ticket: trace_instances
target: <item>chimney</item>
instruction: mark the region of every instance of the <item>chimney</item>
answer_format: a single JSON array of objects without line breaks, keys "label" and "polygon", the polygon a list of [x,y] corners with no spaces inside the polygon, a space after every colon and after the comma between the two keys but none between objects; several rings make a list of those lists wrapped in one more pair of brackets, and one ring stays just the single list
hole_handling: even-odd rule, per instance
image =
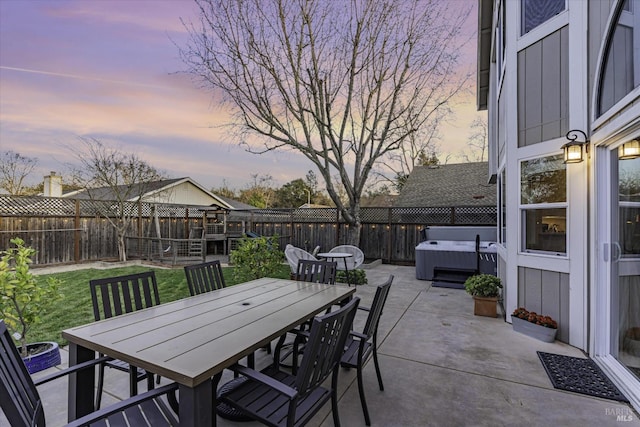
[{"label": "chimney", "polygon": [[43,195],[46,197],[62,197],[62,178],[60,175],[56,175],[56,171],[51,171],[49,175],[44,177],[44,186]]}]

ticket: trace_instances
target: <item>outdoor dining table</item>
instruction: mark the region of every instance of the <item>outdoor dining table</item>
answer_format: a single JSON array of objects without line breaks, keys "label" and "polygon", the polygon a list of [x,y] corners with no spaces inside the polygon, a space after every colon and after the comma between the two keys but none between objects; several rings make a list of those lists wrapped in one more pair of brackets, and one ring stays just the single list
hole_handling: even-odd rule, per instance
[{"label": "outdoor dining table", "polygon": [[[179,414],[181,426],[216,426],[215,391],[223,370],[336,303],[352,296],[356,289],[346,287],[271,278],[263,278],[88,324],[65,330],[61,334],[69,343],[69,366],[95,358],[96,352],[119,359],[179,383]],[[93,369],[87,369],[70,376],[69,383],[68,417],[70,421],[93,411],[95,373]]]}]

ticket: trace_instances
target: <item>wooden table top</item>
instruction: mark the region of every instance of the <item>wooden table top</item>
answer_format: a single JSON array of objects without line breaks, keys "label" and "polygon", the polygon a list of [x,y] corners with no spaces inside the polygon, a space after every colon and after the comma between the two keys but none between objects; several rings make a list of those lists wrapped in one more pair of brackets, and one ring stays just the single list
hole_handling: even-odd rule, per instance
[{"label": "wooden table top", "polygon": [[355,289],[338,286],[269,278],[256,280],[81,326],[64,330],[61,335],[70,342],[130,363],[187,386],[194,387],[311,317],[354,293]]}]

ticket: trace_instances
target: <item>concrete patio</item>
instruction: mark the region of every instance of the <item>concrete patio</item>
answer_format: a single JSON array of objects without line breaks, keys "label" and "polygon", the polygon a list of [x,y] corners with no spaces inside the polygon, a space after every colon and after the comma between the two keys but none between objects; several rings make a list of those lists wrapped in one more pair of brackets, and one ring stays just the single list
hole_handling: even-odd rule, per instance
[{"label": "concrete patio", "polygon": [[[365,385],[372,425],[381,426],[604,426],[640,426],[638,414],[627,404],[554,389],[536,353],[541,351],[585,358],[580,350],[559,342],[545,343],[512,331],[511,325],[498,318],[484,318],[473,315],[473,301],[463,290],[431,288],[430,282],[416,280],[414,267],[377,265],[367,268],[368,285],[358,286],[356,295],[362,298],[362,305],[369,305],[376,286],[393,273],[395,278],[380,325],[379,336],[379,355],[385,390],[379,391],[372,362],[365,367]],[[343,426],[365,426],[354,371],[340,370],[339,415]],[[39,387],[45,404],[48,426],[64,426],[66,419],[66,379]],[[103,406],[128,395],[128,375],[115,371],[107,371],[106,394],[103,399]],[[312,426],[333,426],[329,404],[313,419]],[[255,422],[237,423],[218,418],[218,426],[257,426]],[[271,361],[264,351],[259,351],[256,358],[259,367]],[[366,317],[359,316],[355,328],[359,329]],[[221,383],[233,376],[226,372]],[[6,423],[0,413],[0,426]],[[62,358],[66,362],[66,350]]]}]

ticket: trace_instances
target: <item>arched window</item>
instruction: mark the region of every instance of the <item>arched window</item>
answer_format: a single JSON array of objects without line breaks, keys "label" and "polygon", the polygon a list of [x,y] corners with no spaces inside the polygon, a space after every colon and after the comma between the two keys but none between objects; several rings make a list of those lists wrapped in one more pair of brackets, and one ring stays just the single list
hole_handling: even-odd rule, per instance
[{"label": "arched window", "polygon": [[596,111],[597,118],[606,112],[635,88],[640,86],[640,0],[626,0],[619,3],[616,15],[615,24],[610,31],[605,49],[604,61],[600,70],[600,81]]}]

